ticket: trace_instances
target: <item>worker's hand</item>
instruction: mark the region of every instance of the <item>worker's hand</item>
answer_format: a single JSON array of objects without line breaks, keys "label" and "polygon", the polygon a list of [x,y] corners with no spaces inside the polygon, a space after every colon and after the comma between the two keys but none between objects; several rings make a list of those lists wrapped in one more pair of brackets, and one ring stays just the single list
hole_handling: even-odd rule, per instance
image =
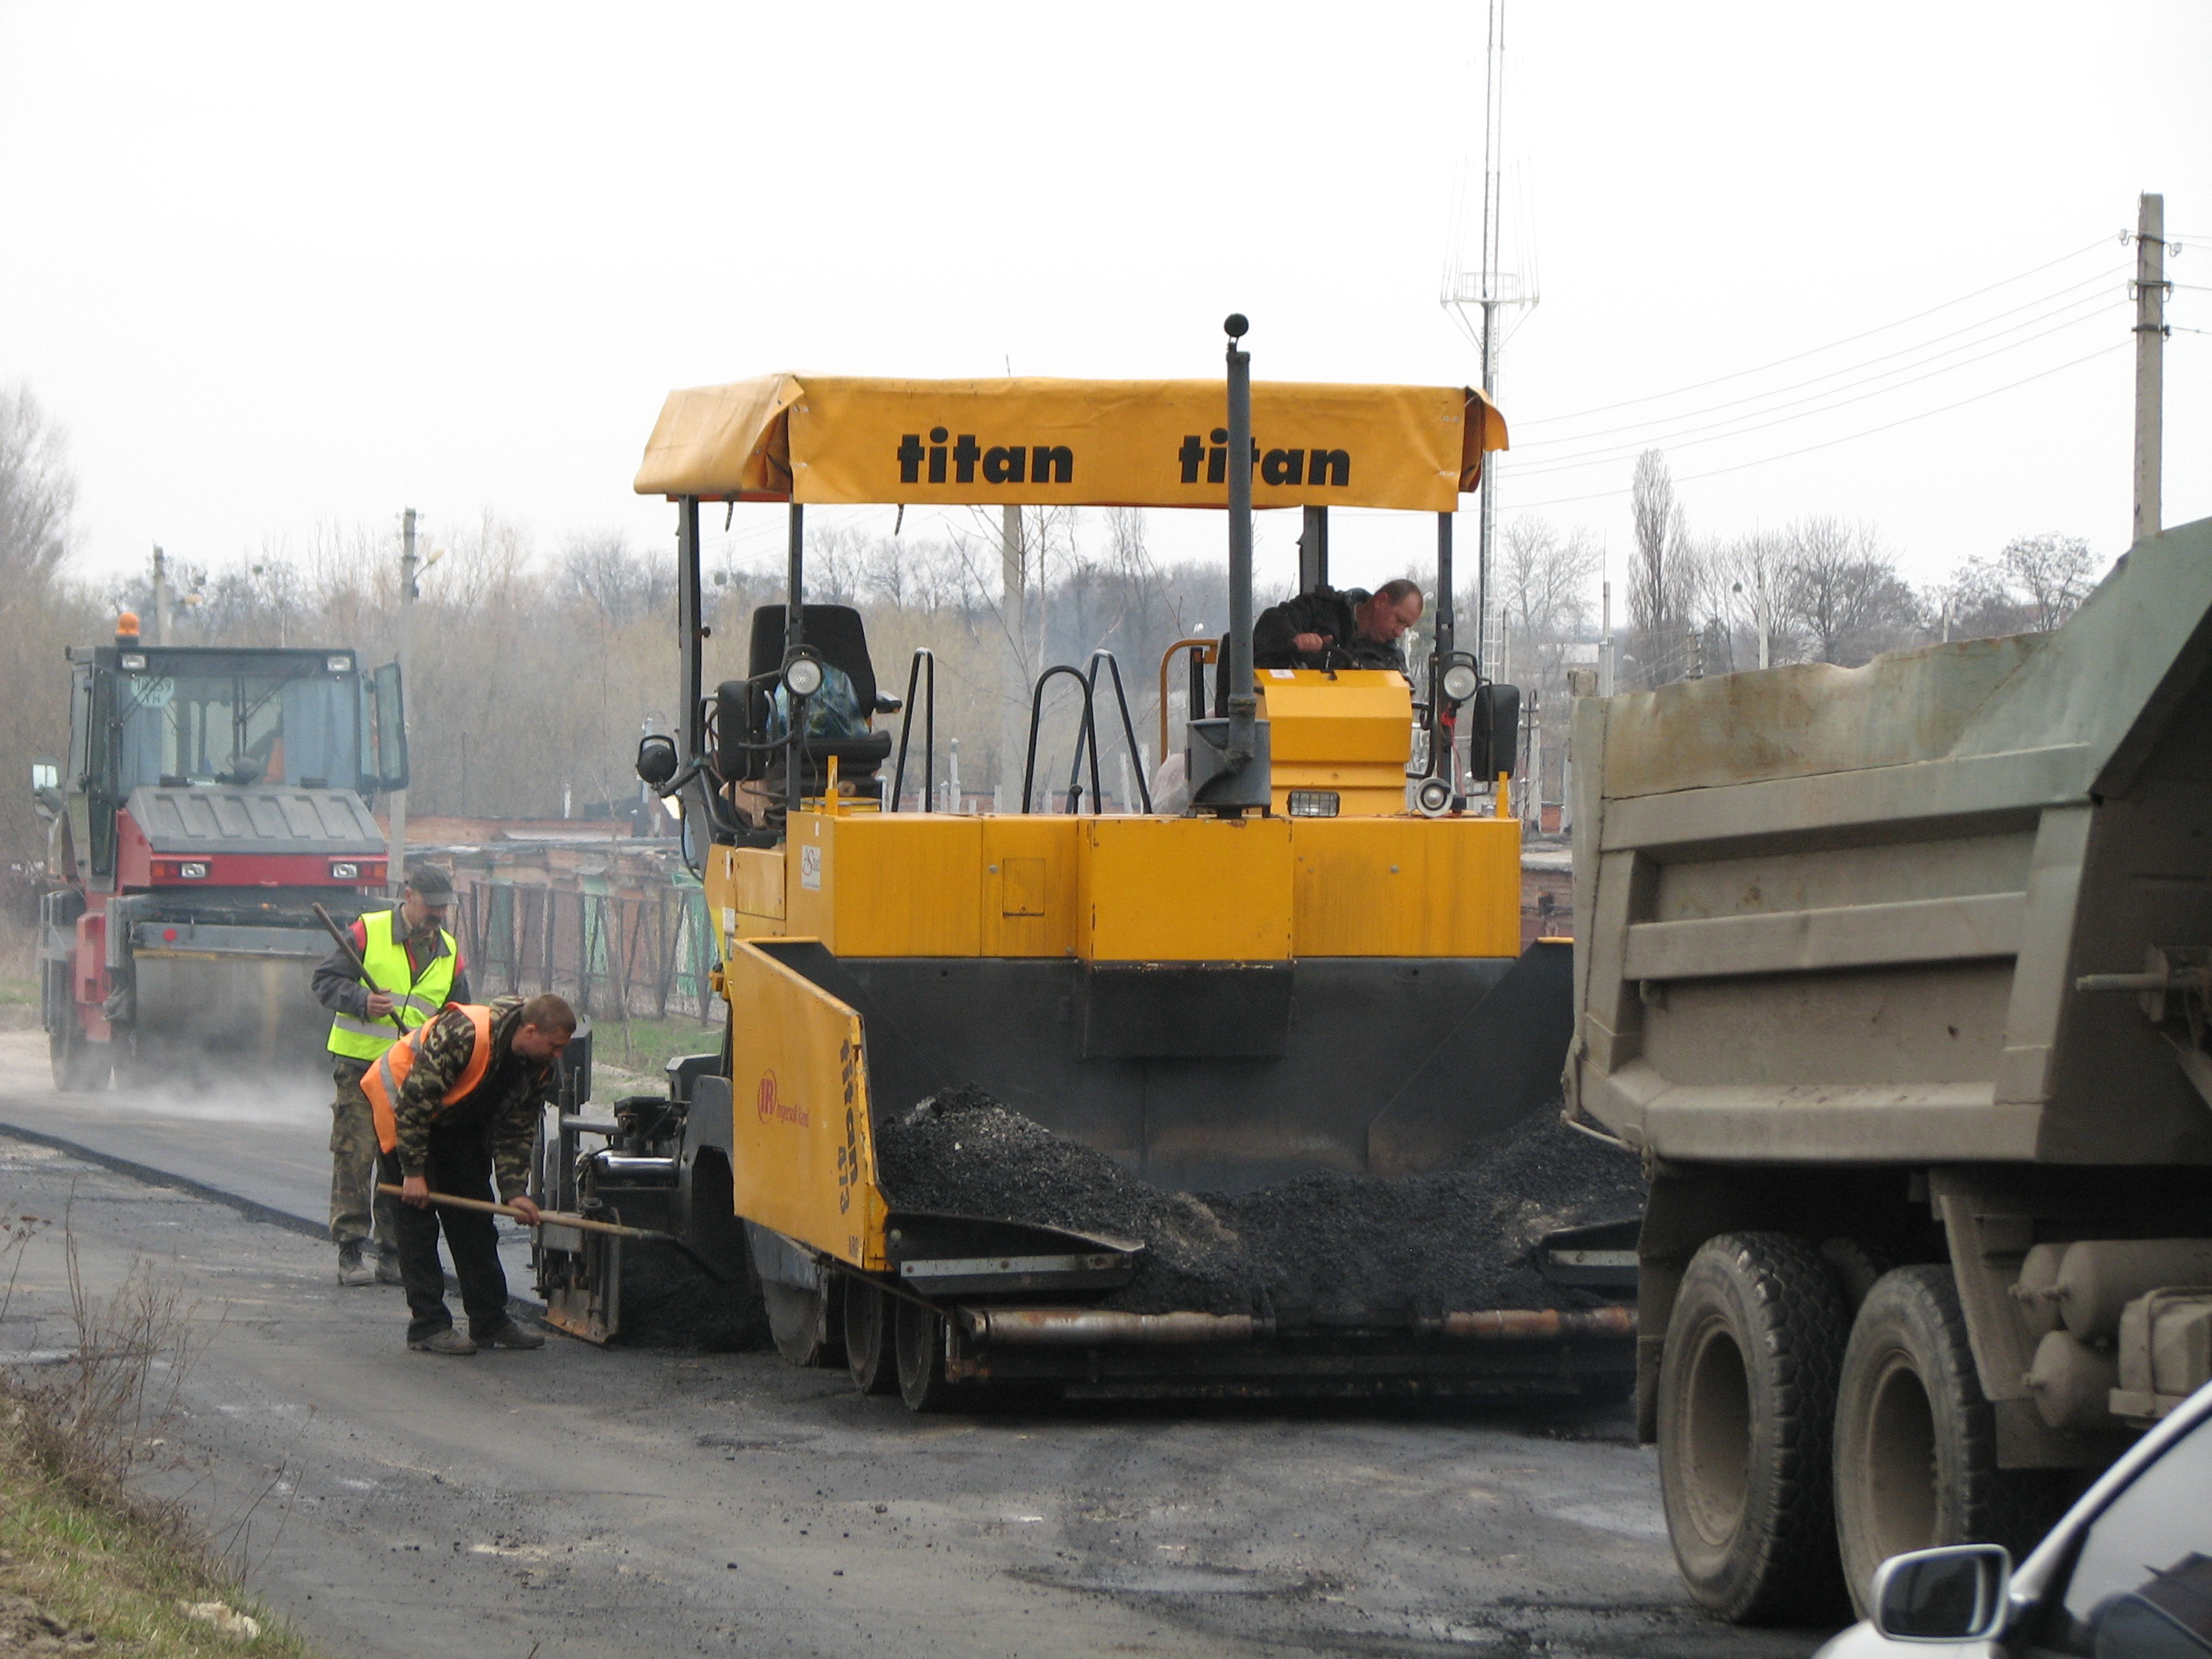
[{"label": "worker's hand", "polygon": [[404,1176],[400,1194],[401,1201],[418,1209],[428,1209],[431,1202],[426,1176],[419,1174]]},{"label": "worker's hand", "polygon": [[534,1200],[526,1194],[520,1194],[504,1200],[508,1206],[519,1212],[520,1218],[527,1224],[534,1227],[539,1224],[541,1213]]},{"label": "worker's hand", "polygon": [[382,991],[369,991],[367,999],[367,1010],[369,1018],[381,1018],[391,1013],[396,1005],[393,995]]},{"label": "worker's hand", "polygon": [[1300,653],[1310,655],[1320,652],[1334,639],[1334,635],[1307,632],[1294,635],[1292,642]]}]

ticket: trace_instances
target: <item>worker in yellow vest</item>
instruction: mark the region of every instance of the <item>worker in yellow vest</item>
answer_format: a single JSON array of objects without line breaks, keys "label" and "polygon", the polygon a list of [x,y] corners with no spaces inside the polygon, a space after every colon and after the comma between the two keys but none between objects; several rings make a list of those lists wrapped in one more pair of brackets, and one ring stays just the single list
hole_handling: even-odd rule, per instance
[{"label": "worker in yellow vest", "polygon": [[[533,1144],[544,1101],[558,1086],[561,1054],[579,1024],[572,1007],[556,994],[504,996],[486,1006],[453,1005],[390,1048],[365,1076],[363,1086],[372,1106],[384,1182],[401,1189],[396,1230],[410,1316],[406,1342],[413,1351],[441,1355],[471,1355],[483,1349],[538,1349],[544,1335],[511,1318],[493,1218],[480,1211],[433,1205],[434,1194],[483,1200],[495,1195],[531,1224],[539,1213],[528,1192]],[[442,1229],[470,1324],[466,1335],[453,1328],[437,1249]]]},{"label": "worker in yellow vest", "polygon": [[[311,986],[319,1003],[334,1012],[328,1043],[336,1088],[330,1148],[333,1161],[330,1208],[330,1232],[339,1250],[338,1279],[343,1286],[402,1283],[393,1200],[374,1195],[377,1145],[371,1106],[362,1087],[363,1075],[404,1032],[416,1030],[449,1003],[465,1003],[470,994],[465,965],[446,924],[454,895],[451,878],[441,866],[423,863],[408,871],[403,902],[394,909],[366,914],[353,924],[350,937],[371,982],[364,984],[343,951],[336,950],[316,968]],[[364,1261],[364,1246],[373,1235],[380,1255],[374,1269]]]}]

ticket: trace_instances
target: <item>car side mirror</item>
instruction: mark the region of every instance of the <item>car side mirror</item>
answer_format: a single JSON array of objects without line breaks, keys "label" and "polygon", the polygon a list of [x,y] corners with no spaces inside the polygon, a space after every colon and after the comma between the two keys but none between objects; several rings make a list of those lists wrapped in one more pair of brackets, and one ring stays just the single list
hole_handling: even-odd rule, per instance
[{"label": "car side mirror", "polygon": [[635,774],[642,782],[657,790],[674,777],[680,767],[680,758],[674,739],[667,735],[656,733],[645,736],[640,743],[635,764]]},{"label": "car side mirror", "polygon": [[40,757],[32,762],[32,789],[34,805],[40,817],[50,821],[61,816],[67,806],[60,788],[60,773],[58,763],[50,758]]},{"label": "car side mirror", "polygon": [[1990,1640],[2001,1632],[2008,1619],[2011,1558],[2002,1547],[1992,1544],[1967,1544],[1911,1553],[1890,1558],[1876,1570],[1871,1590],[1872,1623],[1881,1635],[1898,1641],[1951,1644]]}]

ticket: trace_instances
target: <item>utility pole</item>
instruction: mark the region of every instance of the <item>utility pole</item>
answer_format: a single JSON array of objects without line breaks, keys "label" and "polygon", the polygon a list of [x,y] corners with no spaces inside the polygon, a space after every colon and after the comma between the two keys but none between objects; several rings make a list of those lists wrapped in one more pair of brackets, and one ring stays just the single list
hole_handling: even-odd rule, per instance
[{"label": "utility pole", "polygon": [[1599,693],[1601,696],[1610,697],[1614,692],[1614,643],[1611,621],[1611,582],[1607,580],[1601,583],[1601,619],[1599,653]]},{"label": "utility pole", "polygon": [[159,544],[155,544],[152,555],[153,591],[155,630],[155,643],[166,647],[172,643],[169,629],[169,597],[165,551]]},{"label": "utility pole", "polygon": [[2136,380],[2133,538],[2136,541],[2159,533],[2162,527],[2162,352],[2167,329],[2164,318],[2166,292],[2162,194],[2145,193],[2140,197],[2136,245]]},{"label": "utility pole", "polygon": [[[403,513],[400,595],[398,649],[403,703],[411,679],[411,640],[413,606],[417,594],[416,511],[410,507]],[[396,901],[404,894],[406,848],[407,792],[404,788],[392,792],[388,808],[387,891]]]},{"label": "utility pole", "polygon": [[[1505,0],[1489,0],[1486,69],[1486,129],[1480,252],[1475,270],[1465,268],[1456,245],[1440,299],[1477,346],[1480,355],[1480,387],[1485,398],[1495,399],[1498,359],[1508,331],[1499,309],[1532,307],[1540,301],[1530,246],[1521,248],[1522,267],[1512,272],[1501,271],[1503,112]],[[1477,517],[1475,653],[1486,676],[1501,681],[1503,617],[1492,617],[1497,455],[1485,456]],[[1463,235],[1463,218],[1453,231],[1455,246]]]},{"label": "utility pole", "polygon": [[[1500,179],[1502,138],[1503,47],[1502,0],[1490,0],[1486,61],[1486,145],[1481,244],[1480,388],[1486,398],[1495,399],[1498,348],[1497,312],[1499,302],[1498,246],[1501,219]],[[1476,638],[1480,661],[1487,667],[1503,656],[1502,619],[1497,640],[1491,638],[1496,485],[1494,467],[1486,465],[1479,492]]]},{"label": "utility pole", "polygon": [[1001,706],[999,811],[1027,811],[1027,803],[1012,800],[1023,774],[1030,689],[1026,670],[1027,613],[1022,542],[1021,507],[1009,503],[1002,507],[1000,528],[1002,641],[1000,684]]},{"label": "utility pole", "polygon": [[[1496,454],[1485,456],[1478,507],[1477,603],[1476,633],[1478,652],[1485,665],[1498,662],[1504,651],[1502,614],[1495,637],[1492,633],[1492,577],[1496,493]],[[1481,390],[1486,398],[1495,398],[1497,355],[1496,325],[1497,298],[1487,295],[1481,301]],[[1486,253],[1491,234],[1486,226],[1486,287],[1489,285],[1490,265]],[[1498,678],[1501,670],[1492,669],[1492,678]]]}]

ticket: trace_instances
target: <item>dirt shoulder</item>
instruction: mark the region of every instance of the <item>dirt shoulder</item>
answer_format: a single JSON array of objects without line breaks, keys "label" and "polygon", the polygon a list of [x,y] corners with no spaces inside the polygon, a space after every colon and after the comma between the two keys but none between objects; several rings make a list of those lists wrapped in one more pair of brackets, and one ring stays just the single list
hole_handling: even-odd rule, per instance
[{"label": "dirt shoulder", "polygon": [[22,1406],[0,1407],[0,1654],[142,1655],[147,1659],[199,1659],[199,1656],[264,1655],[315,1659],[321,1652],[288,1630],[258,1602],[241,1594],[207,1547],[177,1522],[71,1492],[43,1468],[27,1443]]}]

